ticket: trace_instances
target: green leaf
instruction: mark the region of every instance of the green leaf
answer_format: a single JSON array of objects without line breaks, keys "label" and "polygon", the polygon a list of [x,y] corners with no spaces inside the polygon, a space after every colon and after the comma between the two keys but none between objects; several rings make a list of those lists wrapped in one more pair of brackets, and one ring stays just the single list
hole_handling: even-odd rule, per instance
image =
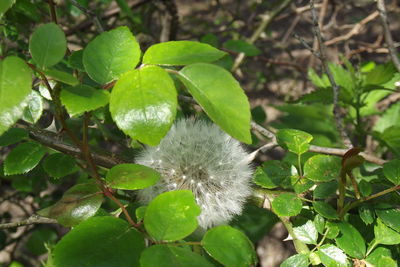
[{"label": "green leaf", "polygon": [[373,209],[368,205],[363,205],[365,206],[360,206],[358,210],[359,210],[359,215],[362,221],[367,225],[372,224],[374,221],[375,217],[373,211]]},{"label": "green leaf", "polygon": [[320,214],[316,214],[314,218],[313,222],[318,232],[318,233],[323,234],[325,227],[325,221],[324,216],[323,218]]},{"label": "green leaf", "polygon": [[341,250],[335,246],[330,244],[326,244],[322,246],[321,246],[319,250],[318,249],[318,254],[324,266],[331,267],[347,267],[348,265],[346,254]]},{"label": "green leaf", "polygon": [[386,178],[390,181],[396,185],[399,185],[400,183],[400,159],[395,159],[388,162],[383,165],[383,172]]},{"label": "green leaf", "polygon": [[100,216],[91,218],[83,222],[67,233],[55,247],[52,254],[54,263],[54,266],[61,267],[84,266],[101,266],[126,267],[139,266],[139,259],[141,253],[145,248],[143,235],[134,229],[124,220],[108,216]]},{"label": "green leaf", "polygon": [[140,267],[152,267],[156,266],[171,267],[209,267],[215,266],[210,263],[203,257],[198,254],[191,251],[187,249],[174,246],[162,245],[153,245],[144,250],[141,255],[140,262]]},{"label": "green leaf", "polygon": [[258,167],[254,175],[254,182],[258,185],[262,187],[270,189],[278,187],[284,180],[290,178],[291,174],[290,166],[285,162],[280,161],[276,160],[271,160],[264,163],[262,168]]},{"label": "green leaf", "polygon": [[337,189],[338,189],[338,185],[337,181],[331,181],[329,182],[325,182],[320,184],[316,187],[314,191],[313,196],[316,199],[325,199],[335,194]]},{"label": "green leaf", "polygon": [[159,181],[160,177],[159,173],[153,169],[142,165],[134,164],[120,164],[111,168],[108,172],[106,177],[106,181],[111,188],[128,190],[132,190],[141,189],[151,186],[155,184]]},{"label": "green leaf", "polygon": [[0,19],[6,11],[17,1],[15,0],[2,0],[0,3]]},{"label": "green leaf", "polygon": [[373,208],[375,208],[375,212],[377,216],[381,219],[384,224],[397,231],[398,232],[400,232],[400,209],[393,206],[389,204],[383,203],[379,203]]},{"label": "green leaf", "polygon": [[291,177],[291,184],[296,194],[300,194],[306,191],[311,188],[314,184],[315,183],[305,177],[301,177],[297,174]]},{"label": "green leaf", "polygon": [[[391,253],[390,249],[380,246],[375,249],[367,256],[366,260],[367,262],[376,266],[379,266],[379,262],[382,257],[392,257],[392,253]],[[386,266],[381,266],[384,267]]]},{"label": "green leaf", "polygon": [[39,211],[38,214],[42,216],[52,218],[57,220],[61,224],[67,227],[76,225],[94,215],[100,207],[102,203],[102,194],[96,185],[89,183],[84,184],[78,184],[66,191],[61,199],[53,205]]},{"label": "green leaf", "polygon": [[142,206],[138,207],[135,211],[136,218],[138,222],[143,221],[145,215],[146,209],[147,211],[147,206]]},{"label": "green leaf", "polygon": [[153,45],[149,48],[148,48],[143,57],[143,64],[170,65],[187,65],[195,63],[209,62],[213,62],[223,57],[226,53],[215,48],[207,44],[191,41],[170,41]]},{"label": "green leaf", "polygon": [[362,259],[365,257],[366,249],[365,241],[359,232],[355,227],[350,224],[346,222],[342,222],[337,224],[340,230],[340,234],[335,240],[339,248],[345,251],[350,256],[355,258]]},{"label": "green leaf", "polygon": [[105,84],[119,77],[124,73],[130,70],[133,70],[139,62],[141,53],[139,45],[135,38],[126,26],[122,26],[107,32],[104,32],[98,36],[87,45],[83,53],[83,64],[87,73],[92,79],[100,84]]},{"label": "green leaf", "polygon": [[68,112],[72,116],[76,116],[80,115],[85,112],[97,109],[108,104],[109,100],[109,94],[107,90],[96,89],[86,85],[79,85],[75,87],[69,87],[62,89],[60,96],[62,102],[65,106]]},{"label": "green leaf", "polygon": [[260,54],[261,54],[261,50],[259,49],[254,45],[242,40],[227,40],[223,45],[226,49],[239,53],[243,53],[247,56],[256,56]]},{"label": "green leaf", "polygon": [[196,203],[192,192],[188,190],[181,190],[177,191],[166,192],[159,195],[151,201],[147,208],[144,219],[144,226],[147,231],[155,240],[172,241],[181,239],[192,233],[198,226],[197,218],[200,214],[201,211],[199,207]]},{"label": "green leaf", "polygon": [[396,267],[398,266],[396,261],[392,258],[391,257],[387,257],[383,256],[385,257],[381,257],[381,259],[380,259],[377,267]]},{"label": "green leaf", "polygon": [[333,239],[337,237],[340,231],[340,230],[337,224],[333,222],[329,221],[327,221],[326,224],[326,228],[327,232],[326,237],[330,239]]},{"label": "green leaf", "polygon": [[298,239],[306,244],[317,244],[318,232],[314,224],[311,220],[309,220],[304,224],[300,226],[296,227],[293,228],[293,230],[295,235]]},{"label": "green leaf", "polygon": [[44,228],[40,228],[36,230],[29,236],[28,242],[27,240],[26,244],[26,248],[33,254],[36,255],[40,255],[46,253],[47,251],[45,244],[51,242],[51,243],[55,243],[58,238],[57,234],[54,229]]},{"label": "green leaf", "polygon": [[313,204],[314,209],[321,215],[326,218],[329,219],[339,219],[339,218],[335,210],[332,206],[325,202],[321,201],[314,201]]},{"label": "green leaf", "polygon": [[308,255],[304,254],[297,254],[288,258],[283,262],[281,263],[280,267],[308,267],[309,265]]},{"label": "green leaf", "polygon": [[45,151],[41,144],[34,142],[28,142],[20,144],[16,147],[9,153],[4,162],[4,172],[6,175],[10,175],[26,173],[33,169],[40,161],[44,155]]},{"label": "green leaf", "polygon": [[52,69],[44,71],[45,75],[57,81],[73,86],[75,86],[79,84],[79,80],[74,76],[69,73],[62,71],[60,71],[55,69]]},{"label": "green leaf", "polygon": [[290,193],[283,193],[278,196],[272,201],[272,207],[274,212],[279,216],[295,216],[301,212],[302,207],[302,203],[300,199],[295,195]]},{"label": "green leaf", "polygon": [[338,179],[340,172],[341,167],[340,158],[332,156],[326,155],[315,155],[307,160],[304,166],[304,176],[311,180],[315,182],[325,182]]},{"label": "green leaf", "polygon": [[59,178],[66,176],[75,172],[78,170],[75,160],[71,156],[61,153],[54,153],[45,158],[43,165],[44,170],[51,176],[58,179]]},{"label": "green leaf", "polygon": [[240,231],[236,229],[225,225],[221,225],[223,226],[218,226],[207,231],[203,238],[201,242],[205,250],[215,259],[219,262],[228,267],[241,266],[248,266],[255,265],[257,259],[254,248],[252,244],[248,238]]},{"label": "green leaf", "polygon": [[392,126],[385,129],[385,130],[380,136],[380,137],[387,145],[390,148],[397,154],[400,155],[400,125],[395,125],[397,126]]},{"label": "green leaf", "polygon": [[388,128],[392,126],[399,125],[400,117],[400,102],[397,102],[390,106],[378,119],[376,123],[373,128],[374,131],[383,132]]},{"label": "green leaf", "polygon": [[385,84],[386,83],[391,80],[393,76],[396,71],[393,64],[383,64],[385,65],[380,65],[376,66],[373,70],[367,73],[365,79],[366,84],[379,85]]},{"label": "green leaf", "polygon": [[374,227],[374,231],[376,243],[380,244],[389,245],[393,245],[400,244],[400,234],[396,232],[388,227],[379,219],[377,219],[377,223]]},{"label": "green leaf", "polygon": [[35,91],[31,91],[29,95],[26,100],[27,102],[27,107],[24,109],[22,118],[23,120],[32,124],[36,123],[40,118],[42,114],[43,110],[43,101],[42,97],[39,93]]},{"label": "green leaf", "polygon": [[20,141],[28,139],[28,133],[26,130],[19,128],[12,128],[8,130],[0,136],[0,146],[6,146],[14,144],[20,142]]},{"label": "green leaf", "polygon": [[66,52],[67,48],[67,44],[65,35],[63,31],[57,24],[53,23],[49,23],[40,26],[35,30],[30,39],[29,44],[29,50],[31,54],[33,59],[41,70],[54,65],[62,60]]},{"label": "green leaf", "polygon": [[179,73],[180,78],[194,98],[199,103],[210,118],[225,131],[233,137],[247,144],[251,143],[250,124],[251,115],[248,100],[243,90],[233,76],[229,72],[222,68],[211,64],[199,63],[184,67]]},{"label": "green leaf", "polygon": [[133,138],[150,145],[157,145],[169,130],[176,116],[177,100],[177,94],[173,81],[166,71],[157,66],[148,66],[127,73],[118,80],[112,91],[110,101],[110,110],[112,117],[120,129],[126,134]]},{"label": "green leaf", "polygon": [[288,150],[296,154],[302,154],[308,151],[309,147],[309,144],[313,138],[313,136],[305,132],[299,130],[291,129],[282,129],[278,131],[276,135],[277,139],[279,145]]},{"label": "green leaf", "polygon": [[0,62],[0,135],[2,134],[22,116],[26,103],[26,99],[31,92],[32,74],[25,62],[20,58],[13,56],[9,56]]},{"label": "green leaf", "polygon": [[69,57],[68,58],[68,63],[71,68],[84,72],[85,70],[83,63],[83,55],[84,49],[80,49],[82,50],[73,51]]}]

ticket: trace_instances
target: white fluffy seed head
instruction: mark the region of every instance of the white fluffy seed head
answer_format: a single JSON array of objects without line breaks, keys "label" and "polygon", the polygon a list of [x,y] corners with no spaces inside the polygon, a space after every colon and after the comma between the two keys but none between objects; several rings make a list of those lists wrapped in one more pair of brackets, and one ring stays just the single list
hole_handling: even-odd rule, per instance
[{"label": "white fluffy seed head", "polygon": [[215,125],[204,121],[191,119],[182,119],[175,124],[157,147],[147,147],[136,159],[137,163],[154,168],[161,173],[162,178],[156,185],[139,191],[138,196],[140,201],[147,203],[163,192],[175,190],[191,190],[195,196],[196,200],[202,211],[198,218],[199,224],[203,229],[227,222],[235,215],[241,213],[244,202],[251,192],[250,181],[253,171],[247,159],[249,155],[243,148],[239,142],[222,131]]}]

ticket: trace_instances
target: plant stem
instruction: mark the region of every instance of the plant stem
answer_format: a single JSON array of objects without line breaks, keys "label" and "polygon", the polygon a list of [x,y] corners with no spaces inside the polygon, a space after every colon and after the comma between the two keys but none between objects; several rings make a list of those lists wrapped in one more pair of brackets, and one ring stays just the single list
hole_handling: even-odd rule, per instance
[{"label": "plant stem", "polygon": [[290,221],[289,217],[279,217],[282,222],[290,235],[293,239],[293,241],[296,251],[300,254],[305,254],[310,252],[308,246],[297,238],[293,230],[293,227]]}]

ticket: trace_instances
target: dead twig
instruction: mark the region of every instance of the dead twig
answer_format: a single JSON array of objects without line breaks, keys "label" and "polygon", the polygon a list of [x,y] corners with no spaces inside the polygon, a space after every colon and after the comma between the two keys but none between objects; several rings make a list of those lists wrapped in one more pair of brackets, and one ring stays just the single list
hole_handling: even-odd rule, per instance
[{"label": "dead twig", "polygon": [[397,53],[392,36],[390,32],[389,23],[388,21],[386,8],[384,0],[377,0],[377,6],[383,27],[384,30],[385,40],[388,47],[389,53],[396,68],[399,73],[400,71],[400,61],[397,55]]},{"label": "dead twig", "polygon": [[314,33],[317,38],[319,46],[319,52],[320,56],[319,58],[321,61],[324,70],[327,75],[333,90],[333,112],[337,128],[341,136],[343,142],[348,149],[353,146],[347,134],[343,125],[343,121],[340,112],[339,102],[340,88],[336,83],[327,63],[326,56],[326,48],[323,41],[322,35],[319,28],[318,19],[314,5],[314,0],[310,0],[310,5],[312,16]]},{"label": "dead twig", "polygon": [[350,39],[351,37],[360,33],[365,25],[371,21],[378,17],[379,13],[378,11],[375,11],[365,18],[358,23],[354,25],[352,29],[348,32],[345,34],[334,38],[325,42],[324,44],[327,46],[331,45]]},{"label": "dead twig", "polygon": [[33,214],[35,215],[32,215],[28,218],[24,220],[15,222],[6,223],[0,224],[0,229],[4,229],[15,228],[23,226],[31,225],[36,224],[54,224],[58,223],[57,220],[44,217],[37,215]]}]

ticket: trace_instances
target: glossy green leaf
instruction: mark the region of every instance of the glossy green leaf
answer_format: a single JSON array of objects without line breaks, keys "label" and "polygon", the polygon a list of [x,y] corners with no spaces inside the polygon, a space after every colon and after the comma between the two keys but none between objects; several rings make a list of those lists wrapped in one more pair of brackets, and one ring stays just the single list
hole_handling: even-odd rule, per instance
[{"label": "glossy green leaf", "polygon": [[248,144],[251,143],[250,124],[251,115],[248,100],[243,90],[233,76],[229,72],[222,68],[211,64],[201,63],[185,66],[179,73],[180,78],[196,101],[200,104],[209,117],[226,132],[238,140]]},{"label": "glossy green leaf", "polygon": [[78,169],[76,165],[75,159],[68,155],[61,153],[54,153],[45,158],[43,165],[44,170],[51,176],[55,178],[60,178],[73,173],[77,171]]},{"label": "glossy green leaf", "polygon": [[389,245],[393,245],[400,244],[400,233],[397,232],[388,227],[379,219],[377,219],[377,223],[374,227],[374,231],[376,243],[380,244]]},{"label": "glossy green leaf", "polygon": [[346,222],[341,222],[337,224],[340,230],[339,236],[335,239],[337,246],[347,253],[350,256],[355,258],[362,259],[365,257],[366,249],[365,241],[359,232],[355,227],[350,224]]},{"label": "glossy green leaf", "polygon": [[108,104],[109,100],[109,92],[105,90],[97,89],[91,87],[86,85],[79,85],[75,87],[69,87],[62,89],[60,96],[62,103],[66,108],[68,112],[72,116],[76,116],[80,115],[85,112],[97,109]]},{"label": "glossy green leaf", "polygon": [[261,54],[261,50],[259,49],[255,46],[254,45],[242,40],[228,40],[223,44],[224,48],[239,53],[243,53],[247,56],[256,56],[260,54]]},{"label": "glossy green leaf", "polygon": [[293,230],[296,237],[301,241],[307,244],[317,244],[318,232],[313,222],[314,221],[309,220],[304,224],[300,226],[294,227]]},{"label": "glossy green leaf", "polygon": [[383,171],[386,178],[390,181],[396,185],[399,185],[400,183],[400,159],[395,159],[388,162],[383,165]]},{"label": "glossy green leaf", "polygon": [[340,158],[332,156],[326,155],[315,155],[307,160],[304,166],[304,176],[313,181],[318,182],[325,182],[338,179],[340,172],[341,167]]},{"label": "glossy green leaf", "polygon": [[168,267],[210,267],[215,266],[210,263],[203,257],[198,254],[191,251],[187,249],[174,246],[162,245],[155,245],[149,247],[145,250],[143,252],[140,259],[140,267],[153,267],[157,266]]},{"label": "glossy green leaf", "polygon": [[32,124],[36,123],[40,118],[42,114],[43,110],[43,99],[41,95],[37,92],[32,90],[26,100],[27,101],[27,105],[24,110],[22,118],[23,120]]},{"label": "glossy green leaf", "polygon": [[39,255],[43,254],[47,252],[47,250],[45,246],[45,243],[55,243],[58,238],[57,234],[54,229],[46,228],[40,228],[34,231],[33,231],[26,243],[26,247],[31,253],[35,255]]},{"label": "glossy green leaf", "polygon": [[188,190],[181,190],[177,191],[166,192],[159,195],[149,203],[144,218],[144,226],[147,231],[155,240],[172,241],[181,239],[192,233],[198,226],[197,218],[200,214],[201,211],[195,200],[192,192]]},{"label": "glossy green leaf", "polygon": [[143,64],[170,65],[186,65],[195,63],[208,62],[213,62],[223,57],[226,53],[215,48],[207,44],[191,41],[170,41],[156,44],[147,49],[143,57]]},{"label": "glossy green leaf", "polygon": [[346,254],[341,250],[335,246],[330,244],[326,244],[326,245],[321,246],[319,250],[318,251],[318,257],[319,255],[321,262],[325,265],[323,266],[332,267],[347,267],[348,265]]},{"label": "glossy green leaf", "polygon": [[254,265],[257,261],[257,259],[254,248],[252,244],[248,238],[240,231],[236,229],[225,225],[221,225],[223,226],[218,226],[207,231],[203,238],[201,242],[205,250],[215,259],[219,262],[228,267],[243,266],[249,266]]},{"label": "glossy green leaf", "polygon": [[291,174],[290,166],[285,162],[280,161],[276,160],[269,160],[264,163],[262,167],[257,168],[253,178],[255,183],[260,186],[266,188],[270,189],[278,187],[281,183],[290,178]]},{"label": "glossy green leaf", "polygon": [[329,221],[327,221],[326,224],[326,228],[327,232],[326,237],[330,239],[333,239],[337,237],[340,231],[340,230],[337,224],[333,222]]},{"label": "glossy green leaf", "polygon": [[359,211],[359,215],[362,221],[367,225],[368,225],[373,223],[375,218],[373,209],[368,205],[363,205],[365,206],[360,206],[358,210]]},{"label": "glossy green leaf", "polygon": [[378,263],[378,266],[376,267],[398,267],[397,260],[396,262],[393,258],[384,256],[383,258],[382,256]]},{"label": "glossy green leaf", "polygon": [[136,218],[138,222],[143,221],[145,215],[146,209],[147,211],[147,206],[142,206],[138,207],[135,211]]},{"label": "glossy green leaf", "polygon": [[313,138],[313,136],[305,132],[299,130],[293,129],[281,129],[276,133],[278,144],[284,148],[296,154],[302,154],[308,151],[310,145],[309,144]]},{"label": "glossy green leaf", "polygon": [[291,184],[296,194],[300,194],[310,189],[314,184],[314,182],[304,177],[300,177],[297,173],[296,175],[293,175],[290,180],[291,182]]},{"label": "glossy green leaf", "polygon": [[63,31],[57,24],[53,23],[49,23],[40,26],[35,30],[30,39],[29,44],[29,50],[34,60],[40,69],[44,69],[54,65],[62,60],[66,52],[67,48],[67,44],[65,35]]},{"label": "glossy green leaf", "polygon": [[281,263],[280,267],[308,267],[309,265],[308,255],[304,254],[297,254],[288,258],[284,261]]},{"label": "glossy green leaf", "polygon": [[129,72],[121,77],[117,82],[112,91],[110,101],[110,111],[113,118],[119,128],[126,134],[133,138],[150,145],[157,145],[169,130],[176,116],[177,100],[177,94],[173,81],[166,71],[157,66],[149,66]]},{"label": "glossy green leaf", "polygon": [[41,144],[34,142],[26,142],[19,145],[12,150],[7,156],[4,162],[4,173],[7,175],[21,174],[26,173],[33,169],[40,161],[44,155],[45,151]]},{"label": "glossy green leaf", "polygon": [[26,99],[31,92],[32,74],[29,68],[23,60],[14,56],[10,56],[0,61],[0,135],[2,134],[20,118],[26,105]]},{"label": "glossy green leaf", "polygon": [[39,211],[38,214],[42,216],[52,218],[57,220],[61,224],[67,227],[76,225],[94,215],[101,206],[103,197],[101,192],[99,188],[95,185],[91,183],[84,184],[78,184],[66,191],[61,199],[53,205]]},{"label": "glossy green leaf", "polygon": [[52,254],[53,258],[54,266],[61,267],[84,266],[101,266],[126,267],[139,266],[140,254],[145,248],[143,235],[133,228],[124,220],[108,216],[100,216],[91,218],[74,227],[69,233],[67,233],[55,247]]},{"label": "glossy green leaf", "polygon": [[302,207],[302,203],[300,199],[295,195],[290,193],[283,193],[279,195],[272,201],[272,207],[274,212],[279,216],[295,216],[301,212]]},{"label": "glossy green leaf", "polygon": [[15,0],[2,0],[0,3],[0,19],[6,11],[17,1]]},{"label": "glossy green leaf", "polygon": [[400,208],[392,206],[392,205],[384,203],[379,203],[373,208],[375,208],[375,212],[377,216],[381,219],[384,224],[397,231],[398,232],[400,232]]},{"label": "glossy green leaf", "polygon": [[159,173],[153,169],[142,165],[134,164],[120,164],[111,168],[108,172],[106,177],[106,181],[111,188],[119,189],[132,190],[142,189],[151,186],[155,184],[159,181],[160,177]]},{"label": "glossy green leaf", "polygon": [[139,62],[141,53],[139,45],[135,38],[126,26],[122,26],[112,30],[102,33],[89,43],[84,50],[83,55],[83,64],[87,73],[92,79],[100,84],[105,84],[119,77],[124,73],[130,70],[133,70]]},{"label": "glossy green leaf", "polygon": [[[389,249],[385,247],[379,246],[373,250],[367,257],[366,260],[367,262],[376,266],[379,266],[379,262],[382,257],[392,257],[392,253],[391,253],[390,249]],[[385,266],[380,266],[383,267],[387,267]]]},{"label": "glossy green leaf", "polygon": [[73,86],[75,86],[79,84],[79,80],[74,76],[72,74],[54,69],[50,69],[45,71],[44,72],[48,77],[66,84]]},{"label": "glossy green leaf", "polygon": [[337,213],[335,209],[332,206],[325,202],[321,201],[314,201],[313,204],[314,209],[321,215],[326,218],[329,219],[337,219],[339,218]]},{"label": "glossy green leaf", "polygon": [[325,225],[325,218],[323,217],[319,214],[315,214],[313,222],[318,232],[318,233],[322,234],[324,233]]},{"label": "glossy green leaf", "polygon": [[0,146],[6,146],[14,144],[20,142],[20,141],[28,139],[28,133],[26,130],[19,128],[11,128],[8,130],[0,136]]}]

